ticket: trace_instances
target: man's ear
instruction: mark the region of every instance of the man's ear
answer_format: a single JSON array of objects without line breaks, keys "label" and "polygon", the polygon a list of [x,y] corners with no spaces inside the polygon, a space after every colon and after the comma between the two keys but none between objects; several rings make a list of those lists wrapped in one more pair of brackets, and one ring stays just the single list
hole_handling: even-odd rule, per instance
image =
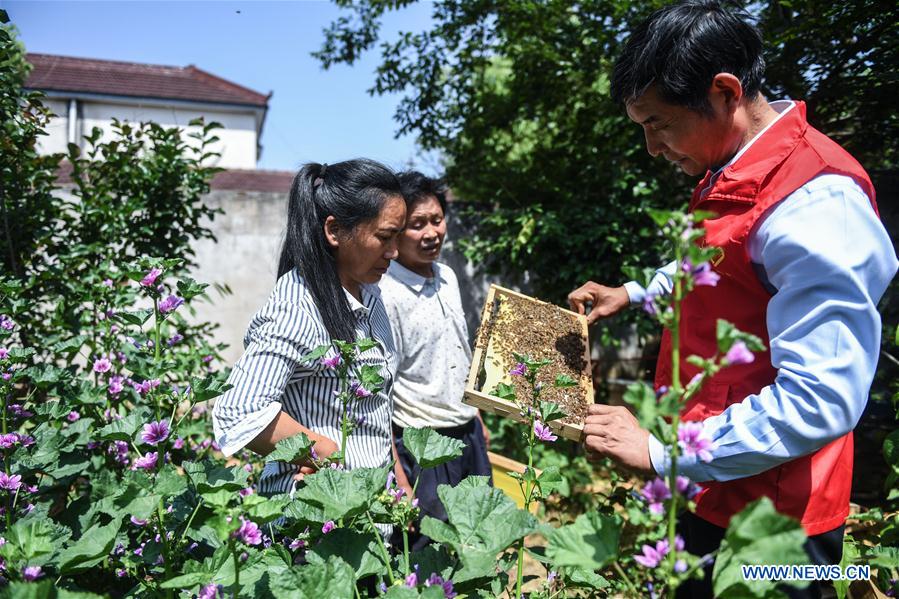
[{"label": "man's ear", "polygon": [[339,247],[339,234],[340,228],[338,223],[333,215],[329,215],[326,219],[323,229],[324,229],[324,234],[327,242],[331,247],[335,249]]},{"label": "man's ear", "polygon": [[744,96],[741,81],[731,73],[723,72],[714,76],[709,91],[709,99],[712,105],[713,109],[720,107],[730,114],[736,111]]}]

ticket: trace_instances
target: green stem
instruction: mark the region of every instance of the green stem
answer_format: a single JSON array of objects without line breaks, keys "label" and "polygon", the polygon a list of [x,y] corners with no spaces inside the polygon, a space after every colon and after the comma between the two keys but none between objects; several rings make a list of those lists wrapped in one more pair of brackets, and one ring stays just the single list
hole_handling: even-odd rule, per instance
[{"label": "green stem", "polygon": [[187,532],[190,528],[191,524],[202,503],[202,497],[198,497],[197,505],[195,506],[178,541],[179,545],[183,542]]},{"label": "green stem", "polygon": [[404,561],[404,572],[406,577],[408,577],[410,573],[409,543],[408,534],[408,528],[404,527],[403,530]]},{"label": "green stem", "polygon": [[[676,270],[674,278],[674,323],[671,329],[672,347],[672,388],[676,396],[680,397],[682,393],[680,375],[680,338],[681,306],[683,298],[683,287],[682,254],[680,246],[676,244]],[[679,408],[672,419],[671,465],[669,475],[669,487],[672,497],[668,510],[668,529],[667,533],[669,550],[667,558],[669,568],[673,573],[673,568],[676,561],[676,553],[675,549],[678,498],[677,489],[677,466],[679,451],[677,435],[680,419]],[[668,596],[674,598],[675,588],[668,588]]]},{"label": "green stem", "polygon": [[617,561],[613,563],[613,567],[632,593],[634,597],[639,597],[640,595],[635,585],[627,575],[623,568],[622,569],[620,565]]},{"label": "green stem", "polygon": [[[171,565],[171,555],[167,533],[164,523],[164,513],[163,500],[160,499],[157,506],[158,524],[159,532],[163,546],[163,553],[165,574],[167,580],[172,578]],[[167,590],[166,597],[173,597],[172,590]]]},{"label": "green stem", "polygon": [[234,565],[235,575],[234,582],[232,586],[232,595],[234,599],[238,597],[240,588],[239,577],[240,564],[239,559],[233,539],[229,543],[231,550]]},{"label": "green stem", "polygon": [[[522,597],[523,570],[525,542],[523,537],[519,542],[518,551],[517,576],[516,589],[516,598]],[[530,417],[530,429],[528,441],[528,472],[533,474],[534,431],[534,416]],[[532,489],[529,479],[525,483],[525,510],[530,514],[530,507],[532,500]]]},{"label": "green stem", "polygon": [[366,510],[366,516],[371,527],[382,554],[382,557],[387,568],[388,575],[391,585],[391,586],[396,582],[390,562],[390,558],[380,533],[373,520],[370,513]]}]

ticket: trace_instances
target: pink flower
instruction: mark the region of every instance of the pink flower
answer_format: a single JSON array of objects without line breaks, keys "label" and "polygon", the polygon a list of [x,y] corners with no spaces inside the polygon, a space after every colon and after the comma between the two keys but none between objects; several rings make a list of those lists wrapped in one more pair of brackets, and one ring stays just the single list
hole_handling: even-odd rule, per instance
[{"label": "pink flower", "polygon": [[133,389],[139,393],[143,395],[147,393],[151,390],[157,388],[160,384],[160,379],[150,379],[142,382],[143,383],[132,382]]},{"label": "pink flower", "polygon": [[148,288],[154,285],[156,280],[162,272],[160,268],[153,267],[147,274],[140,282],[140,285]]},{"label": "pink flower", "polygon": [[755,358],[753,352],[751,352],[743,341],[736,341],[725,355],[725,359],[729,365],[735,365],[748,364],[753,362]]},{"label": "pink flower", "polygon": [[144,519],[139,519],[134,516],[130,516],[130,522],[136,526],[137,526],[141,527],[146,525],[148,520]]},{"label": "pink flower", "polygon": [[395,504],[399,502],[405,494],[405,489],[401,488],[394,489],[389,489],[387,493],[393,497],[393,503]]},{"label": "pink flower", "polygon": [[124,376],[116,375],[110,378],[108,385],[108,390],[110,394],[115,395],[119,394],[123,389]]},{"label": "pink flower", "polygon": [[301,539],[292,540],[288,538],[287,541],[289,541],[289,548],[292,550],[303,548],[305,545],[305,541]]},{"label": "pink flower", "polygon": [[20,475],[11,475],[11,476],[4,472],[0,471],[0,489],[4,489],[10,491],[14,491],[18,489],[22,484]]},{"label": "pink flower", "polygon": [[417,585],[417,573],[411,572],[405,579],[405,586],[411,588],[415,588]]},{"label": "pink flower", "polygon": [[0,347],[0,359],[5,359],[7,358],[9,353],[8,349],[4,347]]},{"label": "pink flower", "polygon": [[688,477],[679,475],[676,481],[676,491],[688,499],[692,499],[699,493],[700,489],[697,485],[692,482]]},{"label": "pink flower", "polygon": [[142,457],[135,460],[131,470],[141,469],[151,470],[156,467],[158,456],[157,452],[149,452]]},{"label": "pink flower", "polygon": [[390,490],[392,487],[395,481],[395,475],[393,471],[392,471],[388,473],[385,488],[386,490]]},{"label": "pink flower", "polygon": [[522,376],[526,375],[527,371],[526,364],[519,362],[511,369],[509,374],[513,376]]},{"label": "pink flower", "polygon": [[103,357],[96,360],[93,365],[93,372],[98,373],[105,373],[111,370],[112,365],[109,359],[105,357]]},{"label": "pink flower", "polygon": [[43,576],[42,568],[39,566],[27,566],[23,569],[22,576],[25,581],[33,581]]},{"label": "pink flower", "polygon": [[0,435],[0,448],[9,448],[19,442],[19,437],[17,433],[9,433],[7,434]]},{"label": "pink flower", "polygon": [[557,440],[557,436],[552,434],[552,432],[549,426],[545,425],[538,420],[535,420],[534,425],[534,432],[536,436],[539,440],[551,442]]},{"label": "pink flower", "polygon": [[664,501],[671,498],[671,492],[666,482],[661,478],[658,477],[647,483],[642,489],[641,494],[649,503],[650,512],[654,514],[661,514],[664,509]]},{"label": "pink flower", "polygon": [[69,422],[75,422],[80,419],[80,414],[76,411],[71,411],[66,417]]},{"label": "pink flower", "polygon": [[334,522],[330,520],[326,522],[325,522],[321,529],[323,534],[327,534],[333,530],[334,530],[335,526]]},{"label": "pink flower", "polygon": [[7,330],[13,330],[15,326],[14,320],[5,315],[0,315],[0,328]]},{"label": "pink flower", "polygon": [[170,433],[169,423],[163,420],[164,421],[152,422],[144,425],[143,431],[140,438],[146,443],[155,446],[167,439]]},{"label": "pink flower", "polygon": [[102,285],[108,288],[112,288],[114,284],[114,283],[111,278],[106,278],[102,283]]},{"label": "pink flower", "polygon": [[678,434],[679,444],[686,457],[697,457],[704,462],[708,462],[712,460],[712,456],[709,450],[714,449],[712,441],[704,435],[703,430],[702,422],[685,422],[679,427]]},{"label": "pink flower", "polygon": [[165,314],[172,312],[184,303],[184,299],[180,297],[173,295],[169,295],[168,297],[159,302],[158,307],[160,313]]},{"label": "pink flower", "polygon": [[172,445],[174,449],[179,450],[183,448],[185,444],[185,442],[183,438],[179,437],[173,442],[173,445]]},{"label": "pink flower", "polygon": [[357,382],[353,382],[350,387],[350,391],[355,395],[355,397],[360,399],[370,397],[372,393],[363,387],[361,383]]},{"label": "pink flower", "polygon": [[251,495],[255,492],[254,491],[251,487],[246,487],[248,488],[240,489],[237,493],[242,497],[246,497]]},{"label": "pink flower", "polygon": [[[645,543],[642,547],[642,554],[638,554],[634,558],[636,562],[648,568],[654,568],[658,566],[669,552],[669,544],[667,539],[658,540],[654,547]],[[684,545],[683,539],[677,534],[675,542],[675,551],[683,551]]]},{"label": "pink flower", "polygon": [[693,276],[695,286],[716,286],[720,279],[720,275],[711,269],[711,266],[707,261],[694,267],[686,260],[683,266],[685,271]]},{"label": "pink flower", "polygon": [[329,358],[323,358],[321,361],[322,366],[329,369],[333,369],[338,367],[341,361],[341,357],[339,353],[336,353],[333,357]]},{"label": "pink flower", "polygon": [[3,380],[8,381],[12,378],[12,374],[8,372],[4,373],[2,375]]},{"label": "pink flower", "polygon": [[643,310],[651,316],[656,316],[658,312],[657,307],[655,303],[655,295],[650,293],[646,293],[642,302],[642,306]]},{"label": "pink flower", "polygon": [[259,545],[262,541],[262,535],[258,525],[249,520],[242,519],[242,523],[239,529],[233,535],[247,545]]},{"label": "pink flower", "polygon": [[219,594],[220,590],[220,586],[214,583],[210,583],[202,588],[197,596],[197,599],[215,599],[220,596]]}]

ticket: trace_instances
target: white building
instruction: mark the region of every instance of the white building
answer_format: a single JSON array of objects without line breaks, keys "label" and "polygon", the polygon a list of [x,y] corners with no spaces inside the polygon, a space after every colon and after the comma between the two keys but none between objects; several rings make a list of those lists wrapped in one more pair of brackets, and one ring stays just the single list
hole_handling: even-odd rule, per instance
[{"label": "white building", "polygon": [[190,131],[188,123],[198,117],[221,123],[224,127],[216,133],[220,140],[212,148],[222,155],[214,161],[214,165],[229,169],[254,169],[261,154],[260,138],[271,94],[265,95],[219,77],[193,66],[176,67],[29,53],[26,58],[33,68],[26,82],[26,88],[41,91],[46,95],[44,102],[55,115],[48,129],[49,135],[41,140],[40,151],[48,153],[65,152],[69,143],[83,144],[83,137],[98,126],[110,137],[112,120],[137,122],[151,121],[167,127],[178,126]]}]

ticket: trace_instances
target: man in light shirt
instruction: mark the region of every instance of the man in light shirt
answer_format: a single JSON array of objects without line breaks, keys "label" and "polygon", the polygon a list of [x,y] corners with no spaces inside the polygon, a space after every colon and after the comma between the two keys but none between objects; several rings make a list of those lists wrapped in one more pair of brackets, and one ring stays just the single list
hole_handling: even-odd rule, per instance
[{"label": "man in light shirt", "polygon": [[[445,188],[441,182],[413,171],[398,174],[407,207],[406,225],[398,246],[399,255],[379,284],[390,321],[399,361],[392,393],[394,404],[394,432],[399,459],[411,484],[417,484],[416,493],[422,513],[446,521],[446,513],[437,495],[437,487],[441,484],[455,485],[470,475],[491,476],[491,469],[487,454],[488,434],[477,409],[461,402],[471,358],[467,329],[456,275],[449,266],[437,262],[446,233],[446,209]],[[462,456],[446,464],[422,471],[403,446],[403,430],[409,427],[435,429],[440,434],[462,440],[465,445]],[[412,542],[416,549],[429,543],[425,536]]]},{"label": "man in light shirt", "polygon": [[[689,380],[698,370],[685,359],[693,353],[707,359],[715,354],[715,322],[721,318],[763,339],[768,350],[756,355],[753,362],[723,369],[681,411],[682,420],[701,422],[704,433],[713,443],[710,462],[682,455],[677,470],[702,485],[695,514],[684,514],[679,526],[689,552],[702,556],[717,549],[731,518],[749,502],[767,495],[779,511],[800,520],[809,537],[806,547],[811,564],[838,564],[841,559],[843,527],[849,508],[853,460],[852,432],[865,406],[879,355],[881,324],[877,304],[898,267],[893,247],[878,217],[874,189],[864,169],[837,144],[807,124],[805,104],[798,101],[767,102],[760,92],[764,69],[761,36],[744,15],[707,0],[681,3],[660,9],[634,30],[616,65],[611,84],[613,98],[625,105],[628,116],[643,128],[648,152],[672,162],[689,175],[703,178],[695,190],[689,208],[717,214],[703,222],[705,244],[722,248],[721,259],[711,266],[720,277],[716,286],[697,287],[683,302],[680,332],[681,380]],[[641,427],[626,408],[593,405],[585,423],[585,447],[591,454],[607,456],[624,466],[652,475],[669,474],[668,449]],[[647,294],[670,293],[674,263],[660,269],[647,290],[632,282],[616,288],[589,282],[568,295],[571,306],[594,321],[641,302]],[[671,385],[671,335],[664,335],[656,376],[656,387]],[[711,597],[710,566],[703,581],[690,581],[678,588],[678,597]],[[815,582],[806,589],[783,589],[792,597],[820,597],[820,589]]]}]

